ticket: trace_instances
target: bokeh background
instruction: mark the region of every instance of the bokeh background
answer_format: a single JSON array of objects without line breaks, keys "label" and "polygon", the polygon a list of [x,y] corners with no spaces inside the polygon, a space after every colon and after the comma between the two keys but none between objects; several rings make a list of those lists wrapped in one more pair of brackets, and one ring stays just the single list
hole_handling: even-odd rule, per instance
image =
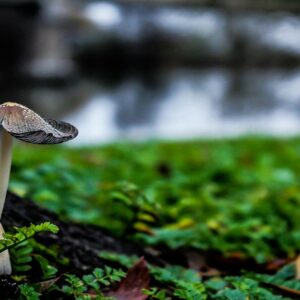
[{"label": "bokeh background", "polygon": [[72,123],[80,129],[80,136],[72,143],[81,145],[103,143],[127,139],[150,139],[155,138],[184,139],[202,137],[219,137],[249,134],[267,134],[285,136],[300,134],[300,3],[296,0],[148,0],[93,1],[81,0],[0,0],[0,88],[2,101],[13,100],[29,106],[45,117],[59,118]]}]

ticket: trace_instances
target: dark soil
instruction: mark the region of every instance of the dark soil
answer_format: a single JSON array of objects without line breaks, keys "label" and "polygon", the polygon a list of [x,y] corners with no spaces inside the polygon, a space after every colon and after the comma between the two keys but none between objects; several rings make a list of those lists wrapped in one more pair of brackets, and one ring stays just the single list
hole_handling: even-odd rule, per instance
[{"label": "dark soil", "polygon": [[[54,223],[60,228],[59,234],[44,233],[40,234],[36,239],[45,246],[57,245],[60,248],[58,252],[61,257],[65,257],[69,259],[70,263],[65,269],[60,269],[61,272],[67,272],[80,273],[85,272],[96,267],[101,267],[107,264],[114,266],[111,262],[106,261],[98,256],[101,251],[109,251],[131,255],[144,256],[148,262],[161,266],[167,263],[179,265],[188,266],[191,254],[189,249],[182,249],[175,251],[171,251],[164,248],[160,249],[160,255],[154,255],[148,250],[131,241],[114,237],[106,231],[97,226],[70,222],[61,221],[56,214],[40,207],[32,201],[28,199],[23,199],[13,194],[8,193],[4,209],[2,220],[3,227],[7,230],[14,226],[27,226],[31,224],[38,224],[47,221]],[[205,252],[201,252],[197,251],[197,256],[206,262],[204,265],[221,270],[228,274],[234,275],[239,274],[241,269],[246,269],[258,272],[267,272],[269,267],[264,264],[257,264],[253,259],[245,259],[238,257],[224,258],[220,253],[211,251]]]},{"label": "dark soil", "polygon": [[[48,221],[57,225],[60,229],[58,234],[45,233],[41,233],[34,238],[46,247],[56,246],[58,256],[46,257],[51,265],[58,269],[57,276],[57,284],[61,285],[62,274],[69,273],[80,275],[86,274],[96,267],[102,267],[105,265],[109,265],[113,267],[121,267],[117,263],[113,263],[105,260],[99,257],[100,251],[110,251],[129,255],[144,256],[149,263],[162,266],[167,263],[186,266],[199,270],[206,276],[210,277],[213,274],[239,275],[241,269],[251,270],[255,272],[272,272],[278,269],[281,263],[279,259],[269,264],[258,264],[251,260],[238,257],[225,258],[219,253],[209,252],[194,252],[190,249],[181,249],[176,251],[164,249],[160,249],[159,254],[151,254],[150,250],[143,248],[131,241],[114,237],[106,231],[99,227],[92,225],[61,221],[57,215],[39,206],[29,199],[23,199],[13,194],[8,193],[2,218],[2,223],[6,231],[10,231],[13,226],[28,226],[32,223],[37,224]],[[0,276],[0,300],[18,299],[19,291],[18,286],[10,276]],[[41,282],[42,275],[40,267],[33,264],[31,270],[26,274],[28,279],[31,283],[37,283]],[[60,295],[55,295],[55,291],[46,297],[42,297],[43,300],[56,299],[60,298]],[[68,258],[69,264],[62,264],[60,258]],[[285,265],[288,260],[284,260]]]},{"label": "dark soil", "polygon": [[[7,231],[11,230],[13,226],[28,226],[32,223],[37,224],[48,221],[57,225],[60,229],[58,234],[42,233],[35,237],[37,241],[47,247],[55,246],[58,247],[58,258],[66,258],[70,261],[67,265],[56,263],[57,259],[51,261],[51,264],[58,269],[58,276],[67,272],[81,275],[97,267],[102,267],[105,265],[109,265],[113,267],[120,267],[119,265],[105,260],[99,257],[99,253],[104,250],[130,255],[145,256],[148,261],[157,262],[157,259],[149,253],[145,253],[140,246],[130,241],[113,237],[106,231],[96,226],[61,221],[57,215],[39,206],[29,199],[23,199],[11,193],[7,193],[5,205],[1,221],[5,230]],[[18,286],[14,280],[9,276],[0,276],[0,299],[18,299],[19,291]],[[29,273],[31,282],[41,282],[41,270],[33,265]]]},{"label": "dark soil", "polygon": [[[78,274],[83,274],[96,267],[101,267],[108,264],[114,267],[113,262],[108,262],[98,256],[102,250],[116,252],[130,255],[145,256],[148,261],[158,262],[156,258],[150,254],[145,252],[142,248],[132,242],[116,238],[112,236],[106,231],[96,226],[63,221],[54,213],[40,207],[32,201],[28,199],[23,199],[11,193],[7,193],[5,205],[2,217],[2,223],[5,230],[8,231],[14,226],[28,226],[32,223],[37,224],[48,221],[57,225],[60,229],[58,234],[46,233],[40,233],[36,238],[36,240],[47,247],[54,245],[58,246],[58,253],[61,258],[66,258],[70,261],[67,265],[57,264],[53,263],[58,269],[58,274],[62,274],[68,272]],[[12,280],[10,276],[0,276],[0,299],[18,299],[18,288],[16,283]],[[39,282],[41,274],[33,267],[30,276],[33,282]],[[119,265],[114,266],[119,267]]]},{"label": "dark soil", "polygon": [[98,256],[101,250],[110,251],[132,255],[133,254],[140,256],[147,256],[139,246],[131,242],[115,238],[97,226],[73,223],[74,222],[66,222],[59,220],[57,215],[45,209],[38,206],[32,201],[28,199],[23,199],[11,193],[8,193],[2,218],[2,223],[6,231],[15,226],[27,226],[31,224],[38,224],[47,221],[54,223],[61,229],[57,234],[41,233],[37,240],[46,246],[58,245],[60,255],[69,259],[73,270],[63,270],[66,271],[84,271],[96,267],[102,267],[106,262]]}]

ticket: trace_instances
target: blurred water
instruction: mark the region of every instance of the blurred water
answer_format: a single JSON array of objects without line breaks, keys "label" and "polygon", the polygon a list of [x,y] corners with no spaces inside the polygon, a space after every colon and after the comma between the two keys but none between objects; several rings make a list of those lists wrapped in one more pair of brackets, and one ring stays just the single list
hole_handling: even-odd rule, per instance
[{"label": "blurred water", "polygon": [[78,126],[81,134],[74,143],[86,143],[109,142],[121,139],[133,139],[137,140],[155,138],[181,139],[203,137],[214,137],[235,136],[245,134],[268,134],[286,136],[300,134],[300,69],[292,71],[276,70],[264,71],[260,70],[232,71],[224,69],[209,69],[200,71],[183,69],[177,69],[160,74],[155,86],[146,84],[137,78],[128,80],[112,89],[101,86],[94,87],[94,94],[89,96],[88,101],[74,111],[65,115],[64,119]]},{"label": "blurred water", "polygon": [[[121,139],[132,139],[137,140],[158,138],[177,139],[234,136],[245,134],[269,134],[286,136],[300,134],[300,19],[298,15],[286,12],[263,13],[259,12],[233,12],[217,9],[162,6],[123,5],[104,1],[89,2],[61,0],[44,1],[42,17],[31,36],[32,49],[21,69],[33,79],[33,83],[17,88],[8,87],[0,80],[3,95],[13,95],[45,116],[61,118],[77,126],[80,134],[73,144],[107,143]],[[82,61],[88,65],[82,70]]]}]

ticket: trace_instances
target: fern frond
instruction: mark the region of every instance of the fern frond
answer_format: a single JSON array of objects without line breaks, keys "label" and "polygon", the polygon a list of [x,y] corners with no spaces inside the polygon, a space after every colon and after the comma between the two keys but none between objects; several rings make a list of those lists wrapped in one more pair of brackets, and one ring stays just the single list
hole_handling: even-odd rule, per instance
[{"label": "fern frond", "polygon": [[14,227],[14,233],[5,233],[4,238],[5,239],[0,240],[0,253],[6,250],[8,250],[18,245],[31,238],[36,234],[42,232],[49,231],[47,232],[57,233],[59,229],[56,225],[49,222],[45,222],[37,225],[31,224],[30,226],[26,227],[26,226],[18,228],[19,227]]}]

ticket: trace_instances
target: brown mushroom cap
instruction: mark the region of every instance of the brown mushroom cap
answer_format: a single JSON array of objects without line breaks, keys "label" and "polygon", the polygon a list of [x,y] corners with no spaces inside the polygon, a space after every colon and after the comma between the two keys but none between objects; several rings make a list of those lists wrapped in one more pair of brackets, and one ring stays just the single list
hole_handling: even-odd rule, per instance
[{"label": "brown mushroom cap", "polygon": [[78,130],[71,124],[50,119],[43,118],[28,108],[17,103],[7,102],[0,105],[0,123],[5,130],[17,139],[30,143],[37,144],[56,144],[65,142],[74,138],[78,135]]}]

